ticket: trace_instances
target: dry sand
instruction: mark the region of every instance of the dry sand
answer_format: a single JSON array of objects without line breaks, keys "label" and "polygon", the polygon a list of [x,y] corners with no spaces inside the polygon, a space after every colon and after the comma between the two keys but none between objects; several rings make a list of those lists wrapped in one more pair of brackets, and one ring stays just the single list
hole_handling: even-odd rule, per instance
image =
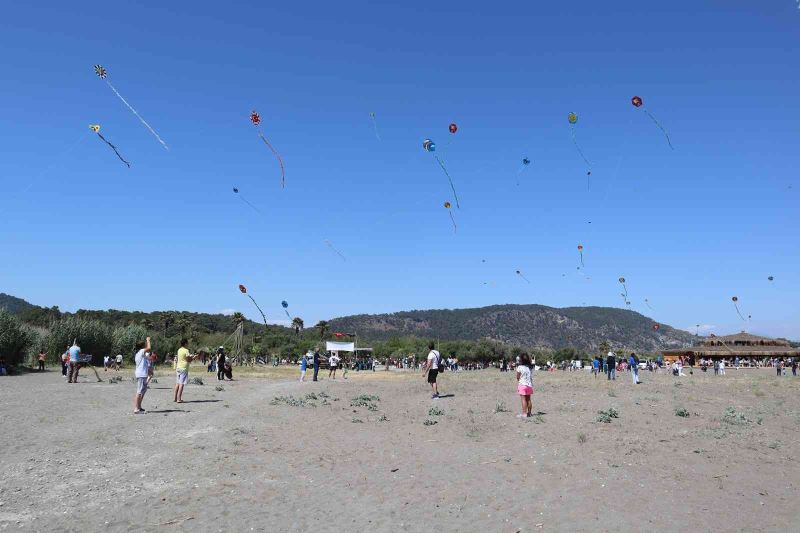
[{"label": "dry sand", "polygon": [[[0,529],[34,531],[411,531],[415,532],[484,531],[800,531],[799,464],[800,378],[776,378],[772,370],[730,370],[724,378],[698,372],[684,379],[642,372],[643,385],[633,386],[627,373],[612,382],[583,373],[535,374],[534,411],[542,414],[526,421],[515,418],[519,405],[512,374],[489,371],[443,375],[440,382],[445,398],[432,402],[422,375],[399,372],[351,372],[346,380],[297,383],[295,369],[270,370],[268,377],[241,377],[217,392],[215,376],[197,368],[191,374],[205,379],[205,386],[188,385],[183,406],[171,402],[172,374],[164,372],[145,398],[146,415],[130,415],[135,386],[129,369],[122,384],[96,383],[92,372],[84,372],[78,385],[67,385],[56,371],[0,379],[1,420]],[[305,407],[270,403],[277,395],[303,398],[312,392],[318,397]],[[375,410],[350,405],[358,395],[376,395]],[[617,408],[620,417],[608,423],[596,422],[598,409]],[[680,406],[690,411],[688,419],[674,415]],[[723,416],[729,406],[745,418]],[[512,411],[495,412],[500,401]],[[428,414],[435,407],[444,414]]]}]

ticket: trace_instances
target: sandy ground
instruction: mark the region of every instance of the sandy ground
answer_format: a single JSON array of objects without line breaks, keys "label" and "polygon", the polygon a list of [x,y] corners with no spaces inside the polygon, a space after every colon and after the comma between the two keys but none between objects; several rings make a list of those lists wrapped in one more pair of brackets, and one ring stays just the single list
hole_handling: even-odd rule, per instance
[{"label": "sandy ground", "polygon": [[[443,375],[440,381],[445,398],[433,402],[421,375],[401,372],[351,372],[346,380],[297,383],[294,369],[269,370],[267,377],[243,377],[216,390],[216,377],[198,368],[191,374],[205,379],[205,386],[188,385],[183,406],[171,402],[171,374],[162,374],[145,399],[146,415],[130,415],[135,386],[129,369],[122,384],[96,383],[93,374],[84,372],[78,385],[67,385],[57,371],[0,379],[1,424],[0,529],[36,531],[459,531],[800,531],[800,378],[776,378],[772,370],[730,370],[724,378],[700,372],[682,379],[642,372],[643,384],[635,387],[626,373],[613,382],[582,373],[535,374],[534,417],[523,421],[514,417],[520,408],[512,375],[491,371]],[[620,415],[609,423],[596,422],[597,411],[614,407]],[[277,397],[303,399],[316,394],[304,407],[273,401]],[[360,394],[379,397],[358,407],[350,404]],[[689,418],[675,416],[681,406],[689,411]]]}]

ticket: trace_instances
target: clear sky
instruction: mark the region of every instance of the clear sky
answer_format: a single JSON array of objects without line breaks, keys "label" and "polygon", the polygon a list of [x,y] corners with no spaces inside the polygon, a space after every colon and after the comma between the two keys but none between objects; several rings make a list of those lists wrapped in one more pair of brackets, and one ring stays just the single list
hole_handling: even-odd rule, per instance
[{"label": "clear sky", "polygon": [[[742,330],[800,338],[798,214],[800,153],[800,11],[795,0],[499,2],[463,2],[453,2],[183,2],[16,2],[5,5],[0,23],[0,137],[0,194],[2,199],[0,290],[39,304],[63,308],[219,311],[237,308],[256,320],[258,313],[236,287],[244,282],[272,321],[282,318],[281,299],[307,323],[347,314],[514,303],[624,306],[617,278],[625,276],[632,308],[675,327],[726,333]],[[107,67],[110,81],[170,146],[167,152],[92,70],[96,62]],[[286,160],[286,189],[281,191],[279,166],[247,118],[253,108],[261,113],[263,131]],[[455,183],[462,207],[456,210],[446,176],[421,141],[434,139]],[[592,165],[591,188],[587,193],[586,168],[572,142],[567,113],[577,112],[576,139]],[[99,122],[103,133],[133,165],[129,170],[86,126]],[[629,101],[636,94],[670,133],[673,151],[655,124]],[[457,235],[442,204],[452,201]],[[745,318],[739,320],[730,297],[736,295]],[[235,185],[260,215],[232,193]],[[380,141],[374,135],[369,113],[375,112]],[[325,244],[326,238],[347,257],[345,262]],[[579,271],[578,244],[584,245],[584,269]],[[460,127],[452,140],[447,125],[453,121]],[[519,174],[523,156],[533,162]]]}]

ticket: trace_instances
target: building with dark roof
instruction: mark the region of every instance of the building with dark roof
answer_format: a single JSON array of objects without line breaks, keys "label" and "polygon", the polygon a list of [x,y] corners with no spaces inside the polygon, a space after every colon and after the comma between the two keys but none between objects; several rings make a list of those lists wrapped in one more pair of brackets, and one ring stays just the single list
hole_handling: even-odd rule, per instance
[{"label": "building with dark roof", "polygon": [[753,335],[742,331],[741,333],[725,336],[719,336],[711,335],[701,340],[691,347],[680,349],[671,349],[662,350],[664,360],[670,362],[681,357],[687,358],[692,357],[696,359],[729,359],[737,357],[755,359],[800,357],[800,349],[793,348],[787,339],[775,339]]}]

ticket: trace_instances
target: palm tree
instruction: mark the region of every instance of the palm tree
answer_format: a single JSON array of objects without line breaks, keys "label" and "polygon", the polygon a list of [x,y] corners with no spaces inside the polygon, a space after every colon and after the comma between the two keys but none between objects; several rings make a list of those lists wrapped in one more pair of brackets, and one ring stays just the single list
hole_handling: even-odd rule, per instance
[{"label": "palm tree", "polygon": [[320,339],[322,340],[330,329],[329,323],[323,320],[318,322],[318,323],[315,327],[319,329],[320,333]]},{"label": "palm tree", "polygon": [[294,328],[297,335],[299,335],[299,332],[303,330],[304,326],[304,324],[303,320],[299,317],[294,317],[291,324],[293,328]]}]

